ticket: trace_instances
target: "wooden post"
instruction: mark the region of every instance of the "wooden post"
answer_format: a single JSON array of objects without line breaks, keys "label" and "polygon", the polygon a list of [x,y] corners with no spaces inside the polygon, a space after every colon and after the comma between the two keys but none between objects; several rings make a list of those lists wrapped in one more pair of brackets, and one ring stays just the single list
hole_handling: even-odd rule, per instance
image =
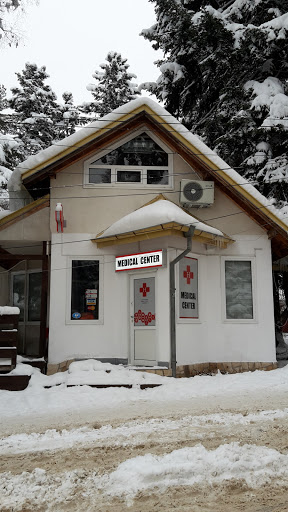
[{"label": "wooden post", "polygon": [[44,240],[42,248],[42,275],[41,298],[41,302],[40,325],[40,329],[39,352],[39,357],[47,357],[48,351],[48,346],[46,342],[47,313],[48,286],[48,265],[47,246],[47,242]]}]

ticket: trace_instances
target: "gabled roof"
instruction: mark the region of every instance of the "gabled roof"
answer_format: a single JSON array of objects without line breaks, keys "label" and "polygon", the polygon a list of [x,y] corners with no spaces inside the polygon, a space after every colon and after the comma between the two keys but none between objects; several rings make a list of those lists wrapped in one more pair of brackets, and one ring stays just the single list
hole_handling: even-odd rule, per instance
[{"label": "gabled roof", "polygon": [[37,188],[37,184],[65,168],[72,163],[84,157],[88,157],[106,146],[118,140],[130,130],[145,126],[152,130],[174,151],[181,155],[186,162],[193,167],[204,180],[213,180],[220,190],[231,199],[266,231],[272,240],[273,257],[277,259],[288,254],[288,222],[273,205],[248,182],[243,179],[235,170],[230,167],[214,152],[203,143],[198,137],[187,130],[184,126],[157,103],[146,97],[141,97],[120,107],[101,119],[90,124],[69,137],[29,158],[14,171],[9,182],[9,190],[19,187],[22,181],[27,189]]},{"label": "gabled roof", "polygon": [[50,197],[51,196],[47,195],[25,206],[24,207],[13,212],[10,212],[6,215],[0,218],[0,231],[18,222],[19,221],[24,219],[50,205]]},{"label": "gabled roof", "polygon": [[172,202],[168,200],[161,193],[152,201],[118,220],[103,232],[97,235],[93,241],[96,242],[98,247],[125,244],[143,240],[165,236],[183,236],[189,229],[191,225],[195,227],[193,239],[210,245],[218,245],[225,248],[229,242],[234,242],[231,238],[225,235],[219,230],[201,221]]}]

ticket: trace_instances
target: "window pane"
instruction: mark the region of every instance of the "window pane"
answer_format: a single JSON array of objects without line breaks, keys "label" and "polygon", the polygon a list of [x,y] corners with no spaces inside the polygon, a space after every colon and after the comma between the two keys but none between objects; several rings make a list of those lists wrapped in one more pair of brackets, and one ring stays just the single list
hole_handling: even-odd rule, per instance
[{"label": "window pane", "polygon": [[13,275],[13,306],[18,307],[20,310],[19,321],[22,322],[24,321],[25,296],[25,274],[15,274],[17,275]]},{"label": "window pane", "polygon": [[133,182],[133,183],[137,182],[137,183],[141,182],[141,172],[137,171],[128,171],[125,170],[121,171],[117,171],[117,181],[120,182]]},{"label": "window pane", "polygon": [[144,166],[168,166],[168,154],[145,133],[133,139],[95,161],[94,161],[92,165],[108,164],[109,165],[121,165]]},{"label": "window pane", "polygon": [[41,285],[42,281],[41,272],[36,272],[38,273],[33,273],[29,274],[29,284],[28,307],[28,321],[40,321],[41,303]]},{"label": "window pane", "polygon": [[147,184],[157,184],[168,185],[168,171],[166,170],[147,170]]},{"label": "window pane", "polygon": [[72,260],[72,280],[71,303],[71,320],[92,320],[99,319],[99,261],[95,260]]},{"label": "window pane", "polygon": [[111,183],[111,169],[99,168],[89,168],[89,183]]},{"label": "window pane", "polygon": [[251,261],[225,261],[225,278],[226,300],[226,319],[252,319],[253,317],[252,277]]}]

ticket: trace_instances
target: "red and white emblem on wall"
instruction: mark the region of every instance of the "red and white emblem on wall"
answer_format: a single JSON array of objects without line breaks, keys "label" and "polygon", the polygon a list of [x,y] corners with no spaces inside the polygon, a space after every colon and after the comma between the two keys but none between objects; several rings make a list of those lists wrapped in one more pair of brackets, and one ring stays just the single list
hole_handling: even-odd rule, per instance
[{"label": "red and white emblem on wall", "polygon": [[192,278],[193,280],[194,276],[194,275],[192,271],[191,270],[189,265],[187,265],[186,269],[183,273],[183,277],[187,280],[187,284],[190,284]]},{"label": "red and white emblem on wall", "polygon": [[143,283],[142,288],[141,286],[139,290],[141,294],[142,292],[143,297],[146,297],[147,293],[151,292],[150,291],[150,287],[148,285],[148,288],[146,283]]}]

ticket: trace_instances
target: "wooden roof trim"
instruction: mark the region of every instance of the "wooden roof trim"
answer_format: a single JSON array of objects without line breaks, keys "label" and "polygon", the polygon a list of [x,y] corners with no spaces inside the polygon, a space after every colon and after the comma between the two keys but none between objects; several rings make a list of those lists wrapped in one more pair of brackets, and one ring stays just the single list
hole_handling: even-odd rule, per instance
[{"label": "wooden roof trim", "polygon": [[[175,229],[166,229],[168,230],[156,231],[148,232],[144,234],[138,234],[117,239],[118,238],[105,239],[101,240],[97,239],[92,241],[97,244],[97,248],[104,248],[109,246],[120,245],[128,244],[133,243],[165,237],[173,236],[184,237],[183,231]],[[193,240],[198,242],[207,244],[208,245],[219,246],[225,250],[229,242],[230,243],[234,241],[220,240],[214,240],[198,235],[193,236]]]},{"label": "wooden roof trim", "polygon": [[205,179],[212,177],[223,193],[236,202],[241,209],[265,230],[272,228],[276,230],[283,240],[288,241],[287,225],[254,197],[242,186],[210,160],[207,156],[200,153],[198,149],[168,123],[163,122],[163,118],[146,105],[142,105],[127,114],[87,137],[79,144],[79,148],[69,148],[56,156],[23,174],[23,181],[25,185],[39,180],[35,175],[39,170],[39,179],[43,178],[43,175],[52,174],[60,171],[71,163],[88,156],[93,152],[101,150],[109,142],[119,140],[127,130],[135,129],[140,126],[145,124],[154,129],[161,139],[175,151]]},{"label": "wooden roof trim", "polygon": [[[245,213],[248,209],[244,206],[251,204],[253,205],[253,218],[255,221],[255,209],[258,210],[258,218],[264,219],[268,216],[273,223],[274,228],[275,224],[284,231],[288,240],[288,229],[287,225],[265,206],[260,202],[245,189],[245,186],[238,183],[205,155],[201,154],[198,149],[171,126],[171,132],[173,132],[173,137],[169,136],[166,138],[163,132],[168,124],[164,124],[162,119],[160,124],[155,122],[157,116],[152,116],[154,117],[149,121],[154,125],[154,129],[163,134],[167,144],[172,145],[173,149],[179,153],[189,165],[190,165],[203,176],[203,172],[206,176],[205,177],[213,178],[218,184],[222,184],[222,191],[231,198],[231,194],[233,195],[232,200],[235,200],[235,196],[241,198],[243,202],[241,207]],[[175,148],[175,137],[180,143],[180,147]],[[223,190],[224,187],[229,189],[230,194]]]},{"label": "wooden roof trim", "polygon": [[[153,110],[146,105],[141,105],[130,112],[124,114],[116,120],[113,120],[102,128],[96,129],[95,130],[91,129],[91,134],[85,137],[80,141],[76,143],[50,158],[28,170],[22,173],[22,178],[23,182],[27,178],[36,173],[40,170],[48,167],[52,164],[64,158],[72,153],[76,150],[82,148],[90,143],[95,141],[95,138],[99,138],[104,135],[108,132],[117,128],[121,125],[125,124],[125,122],[130,120],[137,115],[145,111],[154,116],[158,118],[160,117],[155,114]],[[88,126],[82,129],[86,129],[90,128]],[[161,122],[163,123],[163,119]]]},{"label": "wooden roof trim", "polygon": [[45,208],[45,207],[49,207],[50,203],[50,197],[51,196],[47,195],[41,198],[6,216],[0,219],[0,230],[6,229],[8,227]]},{"label": "wooden roof trim", "polygon": [[76,162],[83,158],[87,158],[94,153],[102,150],[106,148],[108,144],[113,144],[126,135],[128,131],[143,127],[144,130],[147,123],[147,119],[144,111],[133,118],[121,123],[119,127],[100,135],[95,134],[94,138],[86,144],[77,148],[73,147],[73,151],[70,151],[69,154],[63,156],[63,153],[49,163],[46,162],[44,166],[39,165],[39,169],[33,168],[34,170],[32,174],[27,175],[28,171],[22,174],[22,181],[25,186],[32,184],[44,179],[47,176],[52,176],[66,168],[71,164]]},{"label": "wooden roof trim", "polygon": [[[173,235],[184,237],[184,233],[188,231],[189,227],[175,222],[170,222],[168,223],[162,224],[133,231],[101,238],[96,237],[92,242],[96,243],[98,248],[114,245],[133,243],[144,240]],[[214,235],[201,230],[195,229],[193,240],[199,241],[211,245],[218,245],[222,247],[227,247],[227,244],[235,242],[230,237]]]}]

